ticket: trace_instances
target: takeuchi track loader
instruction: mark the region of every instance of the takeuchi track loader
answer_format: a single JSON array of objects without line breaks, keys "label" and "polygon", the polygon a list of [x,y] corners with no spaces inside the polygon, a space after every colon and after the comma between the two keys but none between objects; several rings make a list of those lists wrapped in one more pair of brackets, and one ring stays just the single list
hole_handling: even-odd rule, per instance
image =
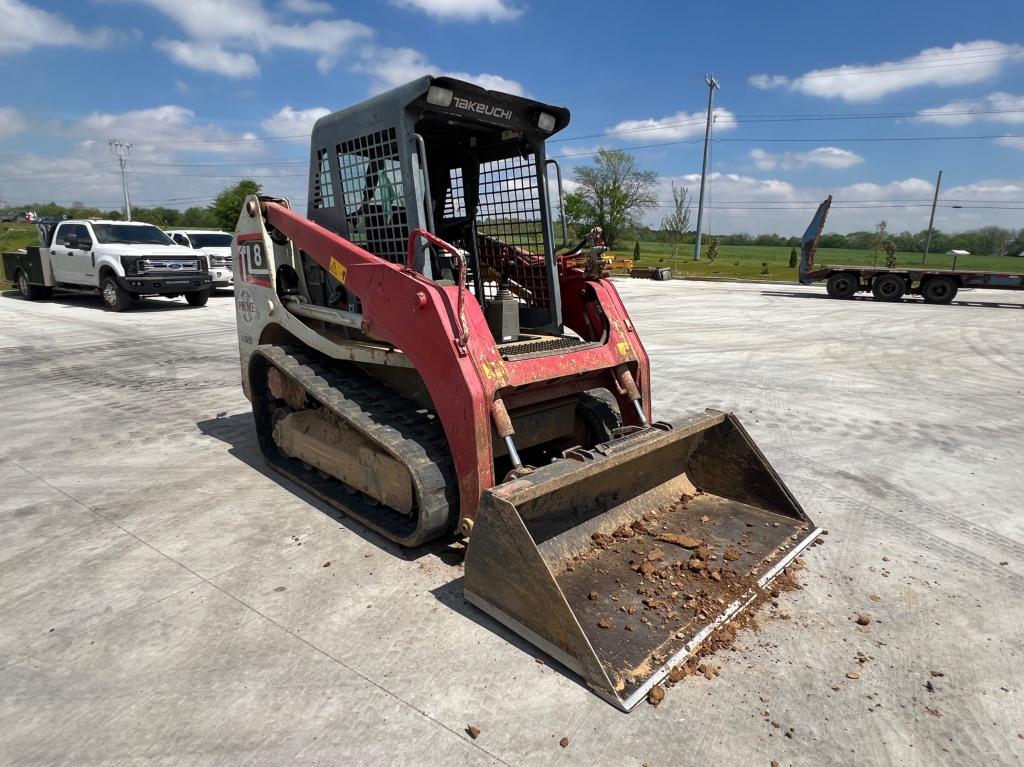
[{"label": "takeuchi track loader", "polygon": [[669,424],[652,418],[650,364],[635,327],[606,273],[598,229],[571,246],[557,242],[550,210],[562,208],[561,173],[545,152],[545,141],[569,124],[568,110],[447,78],[425,77],[320,119],[312,130],[307,215],[294,212],[286,199],[249,196],[240,215],[233,249],[242,385],[252,404],[260,447],[271,466],[344,513],[403,546],[416,546],[455,530],[467,539],[464,585],[466,599],[575,672],[598,694],[627,711],[715,631],[758,597],[764,588],[819,533],[733,414],[706,411]]}]

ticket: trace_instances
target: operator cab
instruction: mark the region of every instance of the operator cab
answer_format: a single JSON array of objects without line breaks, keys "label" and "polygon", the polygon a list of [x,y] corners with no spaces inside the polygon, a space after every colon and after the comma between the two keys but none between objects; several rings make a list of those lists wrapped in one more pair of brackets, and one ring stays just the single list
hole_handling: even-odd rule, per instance
[{"label": "operator cab", "polygon": [[[320,119],[312,132],[309,218],[379,256],[395,263],[405,263],[409,233],[416,228],[426,229],[460,249],[466,260],[468,289],[477,297],[498,342],[519,340],[522,334],[562,335],[562,321],[554,238],[550,209],[561,201],[560,177],[556,200],[550,199],[545,140],[568,124],[568,110],[448,78],[425,77],[363,103]],[[417,248],[416,270],[439,282],[455,281],[458,272],[451,254],[422,242]],[[306,266],[306,276],[311,288],[319,282],[324,303],[358,312],[358,297],[351,296],[324,271]]]}]

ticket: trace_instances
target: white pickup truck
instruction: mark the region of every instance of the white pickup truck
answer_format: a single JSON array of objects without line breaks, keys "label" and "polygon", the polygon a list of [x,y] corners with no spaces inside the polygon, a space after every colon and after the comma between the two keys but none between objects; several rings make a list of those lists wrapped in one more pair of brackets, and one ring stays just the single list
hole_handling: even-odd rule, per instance
[{"label": "white pickup truck", "polygon": [[190,248],[207,257],[213,288],[233,288],[233,279],[231,248],[233,237],[232,233],[215,230],[191,229],[164,230],[178,244]]},{"label": "white pickup truck", "polygon": [[4,273],[17,287],[23,297],[30,300],[50,297],[54,288],[98,292],[102,295],[106,309],[123,312],[138,297],[153,295],[172,297],[184,295],[189,305],[198,307],[206,304],[211,290],[211,281],[206,257],[174,243],[163,231],[150,223],[91,220],[38,221],[41,245],[3,254]]}]

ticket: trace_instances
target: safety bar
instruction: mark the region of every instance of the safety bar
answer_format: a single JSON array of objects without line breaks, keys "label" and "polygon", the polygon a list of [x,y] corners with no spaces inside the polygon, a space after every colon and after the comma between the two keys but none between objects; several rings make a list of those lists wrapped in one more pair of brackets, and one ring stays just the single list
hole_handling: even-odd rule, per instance
[{"label": "safety bar", "polygon": [[559,163],[554,159],[548,158],[545,163],[554,166],[556,173],[558,192],[558,207],[560,218],[562,233],[562,242],[555,250],[560,250],[566,247],[568,243],[568,232],[564,209],[564,198],[562,176]]},{"label": "safety bar", "polygon": [[416,243],[421,238],[425,239],[432,244],[450,253],[455,259],[458,266],[458,333],[455,338],[460,356],[466,356],[468,352],[467,344],[469,333],[465,310],[465,300],[467,269],[465,256],[459,249],[428,231],[422,228],[415,228],[410,232],[407,249],[407,268],[414,271],[415,263]]}]

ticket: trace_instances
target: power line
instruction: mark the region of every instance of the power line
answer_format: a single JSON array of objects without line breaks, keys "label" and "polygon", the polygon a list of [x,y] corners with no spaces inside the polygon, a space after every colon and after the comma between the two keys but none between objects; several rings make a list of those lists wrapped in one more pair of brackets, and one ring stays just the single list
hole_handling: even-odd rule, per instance
[{"label": "power line", "polygon": [[[770,123],[775,122],[815,122],[853,120],[925,118],[952,116],[977,116],[1011,114],[1024,114],[1024,108],[1018,109],[957,110],[930,111],[923,115],[921,110],[914,112],[886,113],[864,113],[844,115],[822,114],[763,116],[732,115],[730,122],[737,124]],[[694,119],[619,130],[608,130],[598,133],[548,139],[548,143],[553,143],[621,136],[704,124],[704,119]],[[722,113],[715,113],[717,117]]]},{"label": "power line", "polygon": [[[717,138],[713,140],[718,143],[733,142],[781,143],[786,142],[840,143],[845,142],[880,142],[943,141],[978,140],[1006,138],[1024,138],[1024,134],[991,134],[987,135],[959,136],[880,137],[818,138],[781,138],[751,137]],[[665,142],[630,147],[629,151],[681,145],[691,145],[700,143],[701,139],[694,139]],[[573,153],[563,153],[559,156],[565,158],[571,158],[597,155],[601,150]]]}]

